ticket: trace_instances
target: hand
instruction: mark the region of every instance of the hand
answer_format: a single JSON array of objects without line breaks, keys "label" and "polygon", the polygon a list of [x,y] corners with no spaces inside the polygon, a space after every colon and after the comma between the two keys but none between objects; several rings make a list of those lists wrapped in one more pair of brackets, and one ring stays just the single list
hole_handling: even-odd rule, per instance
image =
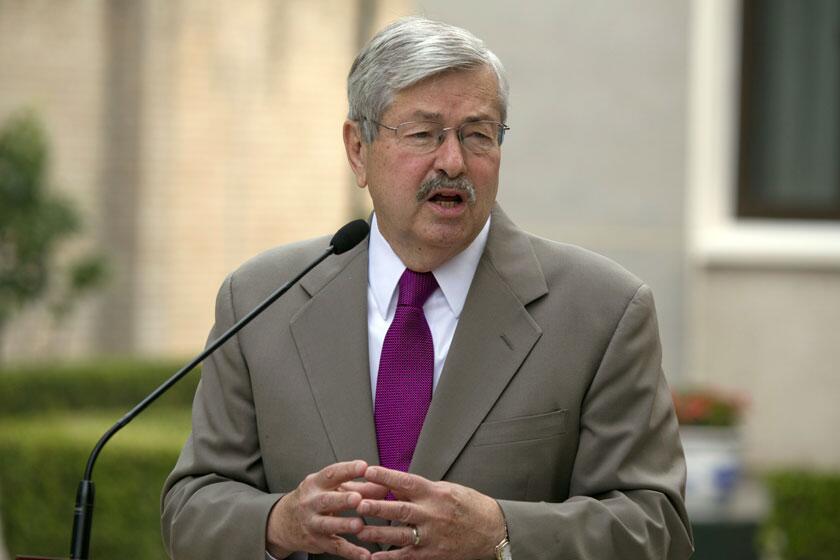
[{"label": "hand", "polygon": [[[369,551],[351,543],[339,535],[344,534],[357,534],[364,528],[364,521],[358,517],[342,517],[332,515],[344,511],[356,509],[363,498],[360,492],[341,489],[353,479],[362,477],[368,465],[363,461],[352,461],[329,465],[317,473],[308,475],[296,489],[279,500],[271,510],[266,529],[266,540],[268,552],[280,559],[298,550],[310,553],[329,553],[353,560],[369,560],[371,556]],[[361,488],[365,488],[364,483],[355,483]]]},{"label": "hand", "polygon": [[[474,559],[493,558],[495,546],[505,537],[505,523],[501,509],[495,500],[468,487],[446,482],[433,482],[420,476],[379,467],[368,467],[364,474],[367,482],[391,491],[397,500],[388,500],[365,497],[355,509],[361,514],[401,522],[403,526],[366,526],[356,535],[360,540],[399,546],[403,548],[373,553],[372,560],[425,559]],[[418,531],[420,542],[414,546],[415,535],[412,526]]]},{"label": "hand", "polygon": [[365,481],[351,481],[343,483],[339,487],[340,491],[361,493],[362,498],[380,500],[385,499],[390,491],[390,489],[379,484]]}]

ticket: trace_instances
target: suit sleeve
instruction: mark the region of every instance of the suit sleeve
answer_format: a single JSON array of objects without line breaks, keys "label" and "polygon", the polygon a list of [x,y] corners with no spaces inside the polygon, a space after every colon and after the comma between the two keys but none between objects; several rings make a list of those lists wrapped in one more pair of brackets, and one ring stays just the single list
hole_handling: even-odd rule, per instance
[{"label": "suit sleeve", "polygon": [[[258,439],[258,433],[248,368],[240,350],[238,339],[234,336],[205,361],[192,412],[192,432],[173,471],[165,483],[162,501],[162,534],[170,557],[174,560],[252,559],[265,560],[265,528],[269,512],[281,495],[268,493]],[[232,277],[227,277],[220,290],[216,302],[216,321],[209,338],[213,341],[235,323],[232,299]]]},{"label": "suit sleeve", "polygon": [[653,300],[649,289],[643,285],[631,299],[617,325],[582,404],[578,448],[570,483],[570,498],[562,503],[499,501],[508,525],[512,556],[516,560],[560,558],[577,559],[602,558],[635,560],[652,559],[687,559],[693,551],[691,531],[683,501],[686,470],[670,393],[661,368],[661,349]]}]

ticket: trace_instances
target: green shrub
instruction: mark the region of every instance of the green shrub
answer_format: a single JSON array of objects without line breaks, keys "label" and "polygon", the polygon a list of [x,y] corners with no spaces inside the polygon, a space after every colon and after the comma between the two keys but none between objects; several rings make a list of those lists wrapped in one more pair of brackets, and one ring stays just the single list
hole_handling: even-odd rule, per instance
[{"label": "green shrub", "polygon": [[764,542],[785,560],[835,560],[840,558],[840,473],[790,472],[774,473],[768,477],[768,484],[773,500],[772,510],[763,531]]},{"label": "green shrub", "polygon": [[[182,367],[183,363],[170,361],[144,362],[112,359],[102,361],[69,365],[39,365],[0,371],[0,417],[36,414],[41,415],[49,412],[95,410],[106,408],[120,410],[114,421]],[[200,371],[192,371],[154,405],[190,408],[200,374]]]},{"label": "green shrub", "polygon": [[[90,451],[103,432],[122,414],[121,410],[83,414],[53,414],[36,418],[0,419],[0,507],[8,549],[12,557],[22,553],[60,557],[68,557],[76,489]],[[153,406],[114,437],[97,460],[93,475],[96,491],[91,548],[91,558],[131,558],[141,560],[162,560],[166,558],[159,530],[159,498],[164,479],[172,468],[189,430],[189,411]]]}]

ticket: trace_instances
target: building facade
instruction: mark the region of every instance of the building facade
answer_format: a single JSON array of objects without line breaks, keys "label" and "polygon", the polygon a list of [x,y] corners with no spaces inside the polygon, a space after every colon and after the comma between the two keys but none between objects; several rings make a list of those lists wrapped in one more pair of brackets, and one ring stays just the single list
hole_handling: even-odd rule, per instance
[{"label": "building facade", "polygon": [[466,27],[484,39],[506,65],[511,79],[510,131],[504,149],[499,201],[519,224],[539,235],[584,246],[617,260],[649,283],[656,294],[668,377],[673,385],[708,384],[745,393],[750,400],[745,427],[747,455],[752,465],[840,467],[840,449],[833,442],[831,426],[840,421],[838,359],[840,341],[840,221],[738,217],[737,196],[743,24],[741,3],[725,0],[605,2],[537,1],[524,5],[504,1],[272,0],[173,0],[60,2],[0,0],[0,120],[22,105],[40,112],[52,137],[54,184],[70,193],[86,211],[90,234],[69,251],[93,244],[107,249],[115,275],[106,293],[85,303],[69,321],[53,327],[42,309],[29,310],[11,325],[4,354],[16,360],[112,353],[191,355],[200,347],[212,321],[214,295],[225,274],[243,260],[274,245],[326,233],[369,210],[364,193],[354,187],[344,156],[339,127],[346,112],[344,81],[355,51],[378,27],[401,14],[419,13]]}]

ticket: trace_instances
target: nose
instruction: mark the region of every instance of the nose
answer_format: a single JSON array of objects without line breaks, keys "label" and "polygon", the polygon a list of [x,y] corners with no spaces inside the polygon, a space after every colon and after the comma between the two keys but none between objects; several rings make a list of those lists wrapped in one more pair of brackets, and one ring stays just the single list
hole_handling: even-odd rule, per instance
[{"label": "nose", "polygon": [[444,131],[441,143],[435,152],[436,156],[435,165],[437,171],[444,173],[450,178],[455,178],[465,173],[466,169],[463,148],[458,137],[458,133],[455,128]]}]

